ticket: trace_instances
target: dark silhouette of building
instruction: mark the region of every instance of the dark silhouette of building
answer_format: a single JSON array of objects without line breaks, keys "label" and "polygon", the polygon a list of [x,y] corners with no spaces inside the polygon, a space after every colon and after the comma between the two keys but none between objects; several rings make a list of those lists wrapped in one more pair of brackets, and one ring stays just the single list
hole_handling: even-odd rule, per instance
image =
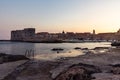
[{"label": "dark silhouette of building", "polygon": [[33,39],[34,39],[35,33],[35,28],[26,28],[23,30],[19,30],[11,31],[11,40],[16,41],[27,41]]}]

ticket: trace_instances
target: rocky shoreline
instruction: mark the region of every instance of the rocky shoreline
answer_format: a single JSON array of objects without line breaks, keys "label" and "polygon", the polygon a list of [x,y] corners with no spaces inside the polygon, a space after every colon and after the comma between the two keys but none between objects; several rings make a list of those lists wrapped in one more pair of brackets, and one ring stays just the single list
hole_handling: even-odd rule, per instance
[{"label": "rocky shoreline", "polygon": [[[80,56],[69,58],[63,60],[49,61],[44,61],[38,60],[30,61],[28,64],[27,62],[27,66],[25,65],[22,66],[26,67],[22,70],[20,72],[14,79],[15,80],[120,80],[120,49],[118,48],[111,48],[106,52],[98,54],[100,53],[95,54],[93,53],[92,53]],[[7,79],[5,78],[4,80],[12,80],[8,75]],[[12,74],[14,75],[14,71]]]},{"label": "rocky shoreline", "polygon": [[[118,48],[110,48],[107,52],[95,54],[94,53],[90,54],[88,54],[81,56],[70,58],[65,61],[55,69],[53,70],[51,70],[52,76],[53,79],[56,80],[120,80],[120,53],[119,54],[120,49]],[[90,74],[89,73],[87,74],[81,74],[83,71],[83,73],[87,71],[88,73],[90,68],[89,69],[85,68],[90,66],[88,65],[95,66],[90,70],[94,69],[97,71]],[[88,76],[84,78],[85,75],[89,75],[89,78]],[[71,65],[74,65],[74,67],[71,68]],[[84,67],[83,65],[84,63]],[[75,67],[75,70],[74,68]]]}]

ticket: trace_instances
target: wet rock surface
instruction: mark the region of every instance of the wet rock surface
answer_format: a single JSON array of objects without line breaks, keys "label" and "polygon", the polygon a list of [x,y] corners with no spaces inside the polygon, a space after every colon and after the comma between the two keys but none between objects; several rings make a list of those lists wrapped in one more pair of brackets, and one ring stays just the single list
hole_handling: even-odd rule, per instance
[{"label": "wet rock surface", "polygon": [[82,48],[81,47],[76,47],[73,49],[77,50]]},{"label": "wet rock surface", "polygon": [[14,55],[2,53],[0,53],[0,64],[7,62],[17,61],[20,60],[28,60],[30,58],[28,58],[23,55]]},{"label": "wet rock surface", "polygon": [[105,49],[109,49],[109,47],[96,47],[92,50],[96,50]]},{"label": "wet rock surface", "polygon": [[59,48],[54,48],[50,50],[54,51],[63,51],[65,49]]},{"label": "wet rock surface", "polygon": [[81,63],[80,63],[76,65],[72,65],[72,66],[67,69],[69,70],[64,71],[59,75],[54,79],[56,80],[90,80],[94,78],[91,76],[91,74],[101,72],[99,68],[92,65],[85,64]]},{"label": "wet rock surface", "polygon": [[[52,61],[41,61],[36,60],[32,61],[29,63],[27,68],[20,73],[18,77],[15,77],[17,78],[13,80],[54,80],[51,78],[51,74],[49,72],[50,70],[58,66],[59,66],[60,63],[59,63]],[[12,80],[11,78],[10,80]]]},{"label": "wet rock surface", "polygon": [[116,75],[120,74],[120,64],[115,64],[117,65],[112,65],[112,68],[111,73],[116,74],[118,74]]},{"label": "wet rock surface", "polygon": [[[22,60],[18,61],[11,62],[0,64],[0,80],[15,80],[15,77],[17,77],[18,73],[22,71],[24,68],[24,64],[25,64],[30,60]],[[13,74],[14,74],[14,75],[13,76]]]}]

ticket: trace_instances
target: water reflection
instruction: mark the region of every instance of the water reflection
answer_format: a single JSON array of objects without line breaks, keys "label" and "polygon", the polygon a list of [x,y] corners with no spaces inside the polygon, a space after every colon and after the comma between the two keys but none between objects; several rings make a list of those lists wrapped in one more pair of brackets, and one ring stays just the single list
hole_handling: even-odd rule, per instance
[{"label": "water reflection", "polygon": [[[95,43],[60,43],[56,44],[50,43],[49,44],[45,43],[29,43],[13,42],[0,42],[0,52],[3,52],[9,54],[19,54],[24,55],[26,50],[31,50],[31,49],[35,51],[36,59],[40,59],[49,60],[62,57],[64,56],[65,57],[73,57],[78,55],[85,54],[80,51],[82,50],[74,50],[75,47],[79,47],[84,48],[92,49],[96,47],[111,47],[110,43],[109,42]],[[60,51],[60,53],[54,52],[56,51],[51,51],[51,49],[55,48],[59,48],[57,47],[65,49],[63,50],[65,51]]]},{"label": "water reflection", "polygon": [[24,55],[27,49],[28,50],[34,50],[35,48],[35,44],[31,43],[16,43],[18,44],[11,45],[11,52],[10,53],[16,54],[20,54]]},{"label": "water reflection", "polygon": [[3,42],[3,44],[1,41],[0,46],[0,52],[1,52],[9,54],[20,54],[24,55],[26,50],[30,50],[30,49],[34,50],[35,48],[35,44],[31,43],[27,43],[13,42],[5,42],[7,43]]},{"label": "water reflection", "polygon": [[35,59],[46,60],[50,60],[59,59],[63,57],[74,57],[80,55],[84,55],[86,53],[84,53],[80,50],[70,50],[64,53],[57,53],[57,52],[52,54],[46,53],[48,54],[43,54],[37,55],[36,54]]}]

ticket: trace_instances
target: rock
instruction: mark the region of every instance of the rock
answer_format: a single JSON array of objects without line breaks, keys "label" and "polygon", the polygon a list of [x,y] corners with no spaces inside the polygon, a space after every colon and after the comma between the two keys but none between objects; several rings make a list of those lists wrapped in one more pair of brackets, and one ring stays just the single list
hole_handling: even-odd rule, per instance
[{"label": "rock", "polygon": [[90,71],[90,74],[95,73],[101,72],[101,70],[97,67],[93,65],[80,63],[72,66],[80,66],[84,68],[89,71]]},{"label": "rock", "polygon": [[120,74],[120,64],[115,64],[117,65],[112,65],[112,69],[111,72],[114,74]]},{"label": "rock", "polygon": [[87,72],[87,70],[77,67],[73,67],[69,69],[67,69],[69,70],[59,76],[56,80],[84,80],[82,79],[89,80],[86,78],[89,78],[87,74],[86,76]]},{"label": "rock", "polygon": [[4,56],[8,55],[4,53],[0,53],[0,57]]},{"label": "rock", "polygon": [[95,54],[91,51],[87,50],[82,52],[86,54],[84,55],[91,55]]},{"label": "rock", "polygon": [[65,49],[59,48],[54,48],[50,50],[54,51],[63,51]]},{"label": "rock", "polygon": [[120,67],[115,67],[117,68],[113,68],[111,72],[114,74],[120,74]]},{"label": "rock", "polygon": [[93,50],[105,49],[109,49],[109,47],[95,47]]},{"label": "rock", "polygon": [[73,48],[77,50],[78,49],[82,49],[80,47],[77,47]]},{"label": "rock", "polygon": [[81,64],[73,65],[71,67],[70,66],[68,70],[64,71],[59,75],[57,76],[55,80],[91,80],[92,79],[91,74],[94,73],[101,72],[98,68],[92,65],[85,64],[79,63]]},{"label": "rock", "polygon": [[28,60],[30,58],[28,58],[23,55],[14,55],[10,54],[0,53],[0,63],[9,62],[21,60]]},{"label": "rock", "polygon": [[8,56],[4,56],[4,62],[8,62],[21,60],[27,60],[29,58],[27,58],[23,55],[6,55]]},{"label": "rock", "polygon": [[111,46],[120,46],[120,42],[113,42],[112,41]]},{"label": "rock", "polygon": [[120,67],[120,64],[116,64],[114,65],[110,65],[113,67]]},{"label": "rock", "polygon": [[88,48],[82,48],[82,50],[88,50]]}]

